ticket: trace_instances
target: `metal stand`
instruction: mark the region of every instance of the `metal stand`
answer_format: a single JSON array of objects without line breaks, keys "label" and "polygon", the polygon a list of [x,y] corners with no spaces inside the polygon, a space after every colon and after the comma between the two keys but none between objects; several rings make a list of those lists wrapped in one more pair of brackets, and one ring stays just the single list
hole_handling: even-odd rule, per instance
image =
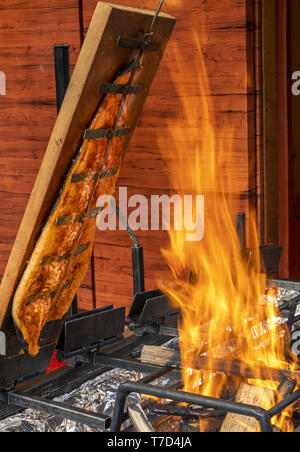
[{"label": "metal stand", "polygon": [[[55,70],[56,90],[57,112],[59,114],[70,80],[70,66],[69,49],[69,45],[63,44],[65,45],[54,45],[54,60]],[[78,305],[77,294],[76,294],[71,305],[67,314],[67,317],[71,316],[78,313]]]},{"label": "metal stand", "polygon": [[166,375],[173,369],[167,368],[162,368],[154,372],[138,382],[128,382],[120,385],[117,394],[114,411],[111,423],[111,432],[120,432],[122,422],[124,417],[124,413],[127,397],[132,392],[175,401],[213,409],[221,412],[238,414],[257,419],[260,425],[261,432],[273,432],[271,421],[272,418],[297,401],[300,396],[300,390],[293,393],[277,404],[269,410],[254,406],[194,394],[175,390],[166,389],[149,384],[158,378]]},{"label": "metal stand", "polygon": [[132,261],[133,283],[133,293],[134,295],[145,292],[144,269],[143,247],[140,245],[136,236],[121,213],[118,207],[116,205],[115,209],[120,221],[122,222],[134,244],[132,248],[131,247],[132,253]]}]

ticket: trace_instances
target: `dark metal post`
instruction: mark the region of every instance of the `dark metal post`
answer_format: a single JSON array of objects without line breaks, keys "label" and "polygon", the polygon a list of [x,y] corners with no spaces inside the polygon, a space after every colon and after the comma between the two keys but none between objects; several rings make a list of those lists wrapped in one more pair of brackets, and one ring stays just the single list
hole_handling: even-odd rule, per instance
[{"label": "dark metal post", "polygon": [[[69,49],[69,45],[55,45],[54,48],[55,79],[56,81],[56,93],[57,111],[59,114],[70,80],[70,68]],[[67,317],[78,313],[78,306],[77,295],[75,295],[73,301],[67,314]]]},{"label": "dark metal post", "polygon": [[236,228],[237,234],[241,245],[241,249],[243,252],[246,248],[246,217],[245,213],[238,213],[237,215],[237,219]]},{"label": "dark metal post", "polygon": [[133,283],[134,295],[138,294],[136,293],[141,293],[145,291],[144,278],[144,268],[143,251],[143,247],[139,246],[134,246],[131,248],[132,252],[132,261],[133,279]]},{"label": "dark metal post", "polygon": [[[176,401],[205,407],[228,413],[232,413],[255,418],[259,421],[262,432],[273,432],[270,420],[272,416],[272,413],[256,406],[253,406],[236,402],[227,401],[215,398],[180,391],[176,391],[162,388],[160,387],[139,382],[128,382],[120,385],[118,389],[111,424],[110,432],[120,432],[121,425],[127,398],[130,393],[135,392],[141,394],[153,396],[164,399],[168,399]],[[284,403],[279,407],[284,409],[287,405]],[[296,394],[295,396],[292,400],[296,399]],[[278,408],[277,407],[276,413],[277,415]]]},{"label": "dark metal post", "polygon": [[61,108],[70,80],[70,72],[69,49],[69,45],[55,45],[54,48],[55,75],[56,83],[56,91],[57,109],[58,114]]},{"label": "dark metal post", "polygon": [[144,270],[143,247],[139,243],[137,238],[132,230],[129,226],[126,220],[120,211],[120,210],[115,204],[114,207],[120,220],[126,229],[133,242],[133,247],[131,248],[132,252],[132,261],[133,283],[133,288],[134,294],[145,292]]}]

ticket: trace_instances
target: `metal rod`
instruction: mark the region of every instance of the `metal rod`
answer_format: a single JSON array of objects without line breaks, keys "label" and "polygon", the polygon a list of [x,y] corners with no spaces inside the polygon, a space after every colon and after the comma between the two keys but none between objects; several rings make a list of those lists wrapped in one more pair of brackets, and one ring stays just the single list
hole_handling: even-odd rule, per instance
[{"label": "metal rod", "polygon": [[126,229],[129,235],[132,240],[135,247],[139,247],[140,246],[138,240],[136,236],[132,230],[129,226],[126,219],[124,217],[120,211],[120,209],[116,205],[115,203],[111,203],[111,206],[115,208],[117,214],[121,222]]},{"label": "metal rod", "polygon": [[109,356],[109,355],[102,353],[96,353],[96,364],[106,366],[112,368],[118,368],[140,372],[150,373],[163,371],[167,371],[168,373],[172,373],[172,376],[180,378],[181,376],[181,371],[176,369],[163,367],[155,365],[140,362],[135,359],[129,358]]},{"label": "metal rod", "polygon": [[143,247],[140,246],[138,240],[136,236],[128,224],[126,220],[115,203],[110,203],[115,209],[120,221],[126,229],[129,235],[133,242],[134,246],[131,248],[132,252],[132,262],[133,284],[133,289],[134,295],[145,291],[144,263],[143,254]]},{"label": "metal rod", "polygon": [[69,45],[55,45],[54,48],[55,75],[56,83],[56,93],[57,107],[57,111],[59,114],[70,80],[70,72],[69,49]]},{"label": "metal rod", "polygon": [[289,406],[296,402],[300,397],[300,390],[298,390],[289,395],[284,399],[277,404],[268,411],[269,416],[272,417],[278,414]]},{"label": "metal rod", "polygon": [[152,21],[150,28],[148,32],[148,36],[150,36],[151,35],[155,24],[159,14],[162,8],[164,1],[165,0],[161,0]]},{"label": "metal rod", "polygon": [[155,371],[139,380],[140,383],[145,384],[152,382],[161,377],[169,373],[173,369],[166,367],[161,369],[155,370]]},{"label": "metal rod", "polygon": [[[65,45],[55,45],[54,48],[55,77],[56,83],[56,94],[57,110],[58,114],[60,110],[70,81],[70,64],[69,49],[69,45],[63,44]],[[72,303],[67,314],[69,316],[78,313],[78,304],[77,293],[73,299]]]},{"label": "metal rod", "polygon": [[139,293],[143,293],[145,290],[144,268],[143,247],[139,246],[138,247],[134,246],[131,248],[132,254],[132,261],[133,283],[133,291],[134,295],[138,294]]},{"label": "metal rod", "polygon": [[273,432],[270,420],[270,414],[265,410],[259,407],[233,402],[223,400],[199,395],[186,392],[172,390],[159,387],[138,382],[127,382],[127,383],[120,385],[116,395],[115,407],[112,419],[110,432],[119,432],[121,427],[121,423],[125,407],[126,400],[129,394],[133,392],[156,397],[163,399],[170,399],[178,402],[189,403],[207,408],[212,408],[216,410],[256,418],[260,423],[263,432]]},{"label": "metal rod", "polygon": [[244,251],[246,247],[246,217],[245,213],[238,213],[237,216],[236,230],[239,240],[241,246],[241,250]]}]

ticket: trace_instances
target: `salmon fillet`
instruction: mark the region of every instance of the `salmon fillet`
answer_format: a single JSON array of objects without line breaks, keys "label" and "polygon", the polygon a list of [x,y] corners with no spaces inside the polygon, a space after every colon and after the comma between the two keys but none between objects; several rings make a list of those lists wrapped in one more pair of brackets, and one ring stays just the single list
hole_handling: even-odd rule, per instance
[{"label": "salmon fillet", "polygon": [[[16,326],[21,332],[28,346],[28,353],[34,357],[39,351],[38,341],[43,328],[47,322],[61,319],[67,312],[77,291],[83,280],[87,270],[91,256],[96,230],[96,203],[99,196],[104,194],[111,195],[114,191],[121,164],[124,137],[114,137],[107,154],[107,138],[85,139],[81,148],[68,174],[58,199],[41,233],[14,295],[12,309],[13,320]],[[90,125],[89,129],[108,129],[114,126],[122,95],[107,94]],[[126,99],[117,127],[122,128],[127,126],[129,112],[135,95],[129,95]],[[129,80],[131,73],[125,73],[117,79],[117,83],[126,84]],[[100,175],[97,182],[97,171]]]}]

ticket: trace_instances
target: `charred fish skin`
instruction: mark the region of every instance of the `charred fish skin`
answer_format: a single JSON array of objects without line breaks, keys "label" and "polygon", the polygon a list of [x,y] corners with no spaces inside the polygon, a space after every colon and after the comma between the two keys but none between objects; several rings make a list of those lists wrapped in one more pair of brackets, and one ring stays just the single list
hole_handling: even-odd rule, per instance
[{"label": "charred fish skin", "polygon": [[[123,157],[124,143],[125,136],[107,137],[102,138],[84,139],[82,146],[67,176],[63,187],[37,242],[13,297],[12,316],[16,327],[22,335],[27,346],[28,352],[31,356],[37,355],[39,351],[38,341],[44,326],[50,321],[62,319],[67,312],[77,291],[83,280],[89,265],[96,232],[96,205],[99,195],[113,195]],[[89,128],[90,130],[107,129],[113,129],[122,99],[122,94],[107,94],[101,104]],[[127,95],[117,123],[117,129],[126,128],[135,94]],[[131,73],[127,72],[119,77],[115,83],[122,84],[128,83]],[[139,70],[134,79],[138,79]]]}]

